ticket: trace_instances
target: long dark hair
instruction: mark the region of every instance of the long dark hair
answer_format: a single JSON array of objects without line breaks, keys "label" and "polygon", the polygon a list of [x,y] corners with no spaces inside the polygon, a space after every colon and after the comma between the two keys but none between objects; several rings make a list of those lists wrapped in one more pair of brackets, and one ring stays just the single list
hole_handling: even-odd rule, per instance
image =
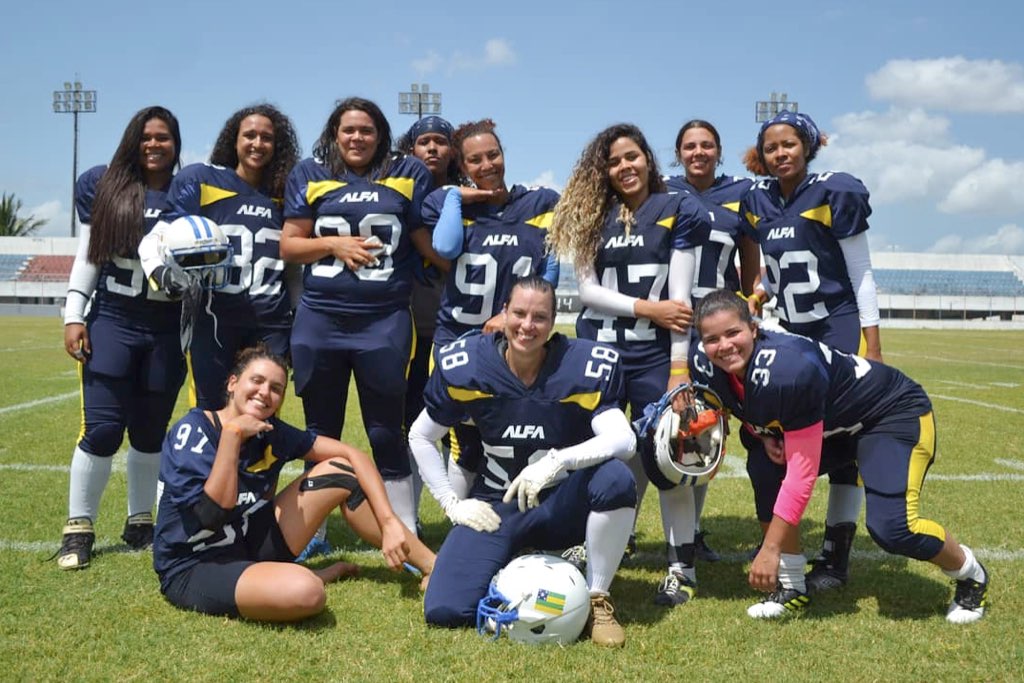
[{"label": "long dark hair", "polygon": [[152,119],[159,119],[167,125],[175,144],[173,168],[180,167],[181,138],[178,120],[167,108],[152,105],[137,112],[129,122],[107,169],[98,183],[92,210],[91,229],[87,259],[94,264],[101,264],[117,256],[135,258],[139,243],[145,232],[145,198],[147,178],[140,162],[140,147],[146,122]]},{"label": "long dark hair", "polygon": [[289,118],[273,105],[263,103],[243,108],[232,114],[221,129],[210,156],[211,163],[233,169],[238,167],[237,140],[241,122],[248,117],[254,115],[264,116],[271,121],[274,131],[274,143],[272,160],[263,170],[260,191],[272,198],[283,198],[286,180],[288,175],[301,156],[301,151],[296,132]]},{"label": "long dark hair", "polygon": [[337,143],[337,136],[341,118],[345,112],[355,110],[365,112],[372,120],[377,132],[377,145],[367,171],[367,176],[371,178],[380,177],[391,164],[393,158],[391,150],[392,145],[391,128],[381,109],[372,101],[357,97],[350,97],[338,102],[329,117],[313,149],[313,156],[326,165],[335,176],[349,172]]}]

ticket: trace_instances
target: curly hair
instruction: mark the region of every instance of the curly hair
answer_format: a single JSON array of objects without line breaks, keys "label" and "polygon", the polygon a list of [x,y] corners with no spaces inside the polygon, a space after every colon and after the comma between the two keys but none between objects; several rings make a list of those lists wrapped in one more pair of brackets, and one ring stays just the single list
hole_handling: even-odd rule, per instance
[{"label": "curly hair", "polygon": [[174,157],[171,169],[180,167],[181,138],[178,120],[169,110],[161,106],[150,106],[139,111],[132,117],[106,170],[98,183],[92,209],[91,228],[87,258],[90,263],[101,264],[117,256],[137,259],[137,248],[145,232],[145,197],[147,186],[147,176],[140,159],[140,147],[146,123],[156,118],[166,124],[174,142]]},{"label": "curly hair", "polygon": [[301,148],[291,120],[277,108],[269,104],[263,103],[246,107],[237,111],[229,117],[220,131],[210,156],[210,163],[236,170],[239,163],[237,151],[237,143],[241,122],[249,116],[260,115],[270,120],[274,130],[274,145],[272,157],[267,167],[263,170],[260,191],[272,198],[283,198],[287,176],[301,157]]},{"label": "curly hair", "polygon": [[[555,253],[572,259],[578,273],[587,274],[592,272],[600,244],[601,231],[608,212],[617,198],[608,177],[608,162],[611,145],[624,136],[636,143],[646,157],[648,168],[648,189],[650,193],[665,192],[665,186],[653,151],[639,128],[631,124],[620,123],[602,130],[585,148],[576,164],[556,207],[547,238],[549,246]],[[632,211],[623,203],[620,207],[618,219],[628,230],[635,221]]]},{"label": "curly hair", "polygon": [[496,124],[490,117],[476,121],[466,122],[458,126],[453,134],[452,143],[455,150],[456,161],[460,166],[463,162],[463,155],[462,148],[465,141],[469,138],[478,135],[489,134],[494,137],[500,151],[504,154],[503,147],[500,138],[495,132]]},{"label": "curly hair", "polygon": [[362,111],[372,118],[377,134],[377,146],[371,159],[367,175],[370,179],[379,177],[389,168],[396,157],[391,151],[392,145],[391,127],[378,105],[367,99],[356,97],[350,97],[337,102],[313,148],[313,156],[328,167],[335,176],[349,172],[337,143],[337,136],[342,116],[347,111]]}]

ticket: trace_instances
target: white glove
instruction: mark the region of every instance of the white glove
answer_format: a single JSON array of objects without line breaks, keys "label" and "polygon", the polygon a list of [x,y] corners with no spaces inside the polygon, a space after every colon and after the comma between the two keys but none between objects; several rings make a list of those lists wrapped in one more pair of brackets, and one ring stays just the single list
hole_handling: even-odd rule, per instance
[{"label": "white glove", "polygon": [[508,503],[518,496],[518,509],[523,513],[528,509],[536,507],[539,503],[539,492],[551,483],[565,468],[555,449],[551,449],[545,456],[524,468],[513,481],[503,497],[503,502]]},{"label": "white glove", "polygon": [[501,520],[490,504],[484,501],[472,498],[458,500],[446,507],[445,512],[448,517],[454,524],[466,526],[481,532],[494,532],[499,528]]}]

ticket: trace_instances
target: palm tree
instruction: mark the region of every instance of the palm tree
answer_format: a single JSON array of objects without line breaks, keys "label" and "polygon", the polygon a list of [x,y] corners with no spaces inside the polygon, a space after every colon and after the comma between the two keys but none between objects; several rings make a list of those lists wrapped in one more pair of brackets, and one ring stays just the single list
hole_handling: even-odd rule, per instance
[{"label": "palm tree", "polygon": [[44,219],[37,219],[33,216],[19,217],[18,213],[22,210],[23,202],[13,194],[3,193],[0,197],[0,236],[29,236],[48,222]]}]

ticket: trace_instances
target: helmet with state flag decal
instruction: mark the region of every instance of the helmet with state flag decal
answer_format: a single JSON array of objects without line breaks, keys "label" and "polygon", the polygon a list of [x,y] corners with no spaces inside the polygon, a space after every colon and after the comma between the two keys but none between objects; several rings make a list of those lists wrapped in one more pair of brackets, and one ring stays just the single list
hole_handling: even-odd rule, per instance
[{"label": "helmet with state flag decal", "polygon": [[582,632],[590,613],[590,597],[585,578],[572,564],[554,556],[539,554],[532,554],[515,558],[492,579],[487,595],[479,601],[477,612],[477,630],[481,633],[491,631],[497,639],[504,631],[512,640],[533,644],[555,643],[568,644],[576,641]]}]

